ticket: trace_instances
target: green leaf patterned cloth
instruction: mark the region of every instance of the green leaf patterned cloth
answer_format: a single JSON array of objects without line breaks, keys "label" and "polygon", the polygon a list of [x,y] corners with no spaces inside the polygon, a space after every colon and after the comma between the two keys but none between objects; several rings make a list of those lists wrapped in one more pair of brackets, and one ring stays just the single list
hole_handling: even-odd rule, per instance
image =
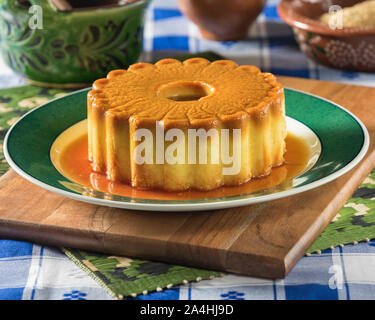
[{"label": "green leaf patterned cloth", "polygon": [[[119,298],[144,294],[151,291],[160,290],[191,281],[207,279],[222,275],[217,272],[162,263],[107,255],[79,250],[62,248],[64,253],[91,276],[113,296]],[[310,253],[326,249],[331,247],[375,238],[375,171],[373,171],[349,200],[308,251]],[[69,91],[54,89],[48,89],[31,86],[22,87],[0,90],[0,176],[7,171],[8,165],[5,160],[2,151],[3,140],[8,129],[19,117],[31,109],[54,98],[62,96]]]},{"label": "green leaf patterned cloth", "polygon": [[166,288],[170,288],[177,285],[194,281],[213,278],[222,274],[218,272],[175,265],[159,262],[148,261],[110,255],[101,254],[79,250],[62,248],[63,252],[95,280],[111,295],[117,298],[121,299],[127,296],[135,296],[139,294],[146,294],[151,291],[161,291]]},{"label": "green leaf patterned cloth", "polygon": [[324,231],[315,241],[309,249],[307,253],[317,252],[330,247],[363,241],[368,241],[375,237],[375,170],[373,170],[371,174],[366,178],[357,190],[338,213],[331,223],[327,227]]}]

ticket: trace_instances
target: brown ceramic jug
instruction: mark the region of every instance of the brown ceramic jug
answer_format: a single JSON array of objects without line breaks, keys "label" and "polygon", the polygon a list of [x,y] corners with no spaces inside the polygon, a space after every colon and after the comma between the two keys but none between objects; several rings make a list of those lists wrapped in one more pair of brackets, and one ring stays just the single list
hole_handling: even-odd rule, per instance
[{"label": "brown ceramic jug", "polygon": [[202,36],[210,40],[224,41],[235,40],[246,38],[248,29],[251,24],[263,10],[266,0],[178,0],[179,6],[182,12],[193,22],[198,26],[201,32]]}]

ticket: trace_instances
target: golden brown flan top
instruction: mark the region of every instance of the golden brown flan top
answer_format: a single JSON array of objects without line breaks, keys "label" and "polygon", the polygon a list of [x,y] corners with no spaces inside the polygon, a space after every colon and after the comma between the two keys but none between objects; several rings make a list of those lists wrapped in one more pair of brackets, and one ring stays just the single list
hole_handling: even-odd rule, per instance
[{"label": "golden brown flan top", "polygon": [[[246,182],[252,178],[269,174],[272,167],[282,164],[285,145],[286,130],[284,96],[283,88],[271,73],[261,73],[256,66],[238,66],[235,62],[228,60],[220,60],[211,63],[204,58],[192,58],[183,62],[173,59],[164,59],[154,64],[144,63],[133,64],[126,70],[115,70],[110,72],[106,79],[100,79],[94,82],[93,88],[88,95],[89,155],[94,171],[106,173],[109,179],[129,183],[136,187],[145,188],[158,188],[177,191],[192,188],[203,190],[208,190],[224,185],[234,185]],[[222,174],[223,163],[215,164],[148,164],[138,165],[133,160],[132,153],[137,144],[132,137],[137,129],[144,128],[155,130],[155,122],[162,124],[165,130],[176,128],[185,131],[189,129],[241,129],[241,170],[237,175],[227,176]],[[212,143],[219,146],[220,142],[211,140],[208,149]]]}]

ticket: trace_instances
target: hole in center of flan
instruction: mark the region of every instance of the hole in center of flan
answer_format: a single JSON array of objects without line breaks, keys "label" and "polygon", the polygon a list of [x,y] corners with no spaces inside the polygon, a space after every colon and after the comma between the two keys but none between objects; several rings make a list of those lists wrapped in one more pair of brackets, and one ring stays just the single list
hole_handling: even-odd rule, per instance
[{"label": "hole in center of flan", "polygon": [[214,91],[213,87],[203,82],[197,81],[177,81],[162,85],[157,92],[158,96],[169,99],[175,101],[191,101],[198,100],[206,96],[211,95]]}]

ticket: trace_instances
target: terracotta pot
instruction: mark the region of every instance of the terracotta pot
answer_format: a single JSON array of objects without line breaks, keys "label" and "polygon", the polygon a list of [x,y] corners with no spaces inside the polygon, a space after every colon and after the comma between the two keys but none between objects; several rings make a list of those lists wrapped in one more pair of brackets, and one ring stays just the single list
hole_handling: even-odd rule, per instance
[{"label": "terracotta pot", "polygon": [[319,22],[318,19],[322,14],[328,12],[329,5],[338,5],[344,8],[354,5],[364,0],[317,0],[313,2],[308,0],[284,0],[279,4],[278,11],[282,19],[292,27],[297,41],[302,51],[310,58],[319,63],[335,68],[353,71],[375,72],[375,29],[366,27],[358,28],[354,28],[332,29],[328,26]]},{"label": "terracotta pot", "polygon": [[179,6],[182,12],[193,22],[199,27],[203,37],[211,40],[224,41],[237,40],[246,38],[249,27],[251,24],[263,10],[266,2],[266,0],[178,0]]}]

